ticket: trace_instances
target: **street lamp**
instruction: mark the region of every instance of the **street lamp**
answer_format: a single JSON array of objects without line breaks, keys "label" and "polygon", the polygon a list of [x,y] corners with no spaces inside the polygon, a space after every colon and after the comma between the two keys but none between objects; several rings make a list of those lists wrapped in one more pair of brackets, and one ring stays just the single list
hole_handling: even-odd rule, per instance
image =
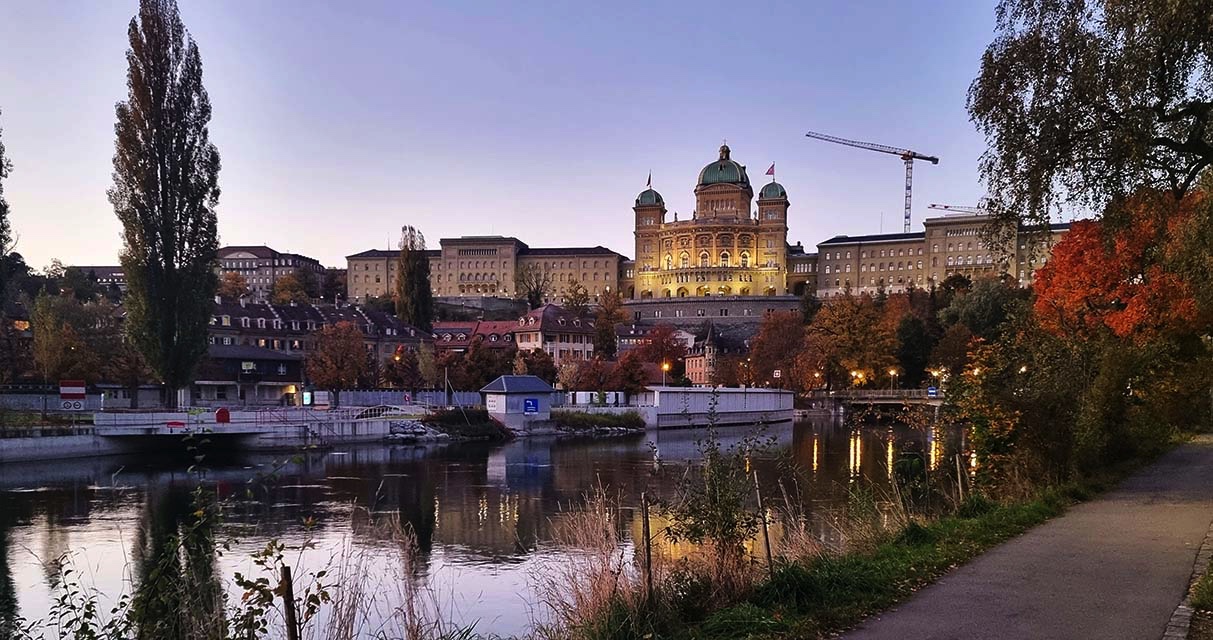
[{"label": "street lamp", "polygon": [[890,390],[894,390],[897,374],[897,370],[894,368],[890,368],[888,372],[890,377]]},{"label": "street lamp", "polygon": [[671,366],[669,362],[664,362],[661,364],[662,376],[662,386],[666,386],[666,375],[669,370]]}]

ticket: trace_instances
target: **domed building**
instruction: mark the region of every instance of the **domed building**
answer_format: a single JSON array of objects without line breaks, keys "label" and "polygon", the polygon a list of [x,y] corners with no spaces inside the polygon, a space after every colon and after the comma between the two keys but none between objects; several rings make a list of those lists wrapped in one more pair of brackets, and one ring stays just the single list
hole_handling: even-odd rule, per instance
[{"label": "domed building", "polygon": [[649,187],[635,199],[635,250],[634,273],[629,297],[636,299],[729,296],[782,296],[793,293],[789,280],[789,260],[795,260],[796,250],[787,244],[787,217],[789,202],[785,188],[773,181],[761,187],[755,207],[754,190],[744,165],[731,158],[731,151],[727,144],[720,147],[718,158],[702,168],[694,192],[697,206],[688,219],[668,220],[663,196]]}]

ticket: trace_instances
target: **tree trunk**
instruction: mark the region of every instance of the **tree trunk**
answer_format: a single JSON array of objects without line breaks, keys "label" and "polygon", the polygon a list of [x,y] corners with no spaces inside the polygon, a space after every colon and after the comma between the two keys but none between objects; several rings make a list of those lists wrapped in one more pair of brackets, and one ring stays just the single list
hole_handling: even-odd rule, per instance
[{"label": "tree trunk", "polygon": [[135,384],[128,387],[128,392],[130,395],[130,402],[129,409],[139,409],[139,384]]}]

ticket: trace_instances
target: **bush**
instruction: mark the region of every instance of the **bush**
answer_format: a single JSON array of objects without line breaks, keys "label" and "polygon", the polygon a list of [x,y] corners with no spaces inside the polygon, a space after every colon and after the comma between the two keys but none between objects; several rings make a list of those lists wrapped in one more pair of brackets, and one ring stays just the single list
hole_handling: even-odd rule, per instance
[{"label": "bush", "polygon": [[566,428],[574,430],[589,430],[609,428],[639,430],[646,428],[643,416],[638,411],[629,411],[622,414],[592,413],[573,411],[553,411],[550,418],[560,426]]},{"label": "bush", "polygon": [[998,505],[983,494],[970,494],[957,508],[956,513],[957,517],[969,519],[978,517],[994,510]]},{"label": "bush", "polygon": [[511,434],[505,427],[491,418],[486,409],[463,409],[455,408],[438,410],[422,419],[423,423],[430,427],[455,437],[465,438],[498,440],[511,438]]}]

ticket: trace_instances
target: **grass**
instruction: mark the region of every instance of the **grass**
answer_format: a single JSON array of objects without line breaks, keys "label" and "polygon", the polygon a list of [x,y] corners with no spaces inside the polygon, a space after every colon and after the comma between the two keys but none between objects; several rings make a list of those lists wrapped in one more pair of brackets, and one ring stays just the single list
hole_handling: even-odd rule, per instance
[{"label": "grass", "polygon": [[1192,588],[1190,604],[1195,611],[1192,619],[1190,632],[1188,636],[1189,640],[1213,640],[1213,565],[1212,563]]},{"label": "grass", "polygon": [[575,430],[615,429],[643,430],[646,425],[643,417],[638,411],[628,411],[622,414],[594,413],[564,410],[551,411],[551,420],[564,428]]},{"label": "grass", "polygon": [[509,431],[490,417],[486,409],[462,408],[437,410],[423,418],[421,422],[434,429],[447,434],[454,438],[469,440],[505,440],[511,437]]}]

